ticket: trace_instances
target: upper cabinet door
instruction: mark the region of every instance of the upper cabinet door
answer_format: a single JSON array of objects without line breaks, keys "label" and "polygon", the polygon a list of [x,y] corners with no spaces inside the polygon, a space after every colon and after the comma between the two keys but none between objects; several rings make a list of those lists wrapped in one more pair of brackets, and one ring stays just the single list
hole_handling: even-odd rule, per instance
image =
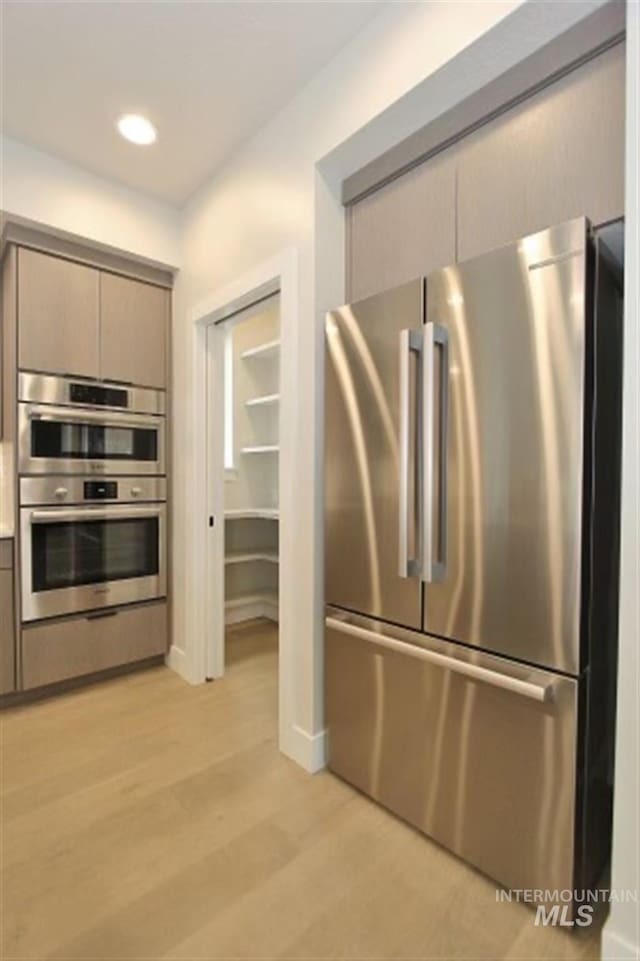
[{"label": "upper cabinet door", "polygon": [[625,44],[617,45],[475,132],[461,144],[458,177],[458,261],[465,260],[553,225],[584,215],[597,225],[624,215],[624,144]]},{"label": "upper cabinet door", "polygon": [[347,298],[352,302],[405,283],[456,261],[455,232],[455,209],[457,149],[450,148],[425,163],[421,164],[379,189],[357,201],[347,208]]},{"label": "upper cabinet door", "polygon": [[100,300],[101,316],[100,333],[101,375],[103,379],[165,389],[167,381],[167,329],[170,292],[160,287],[109,273],[103,272],[100,279]]},{"label": "upper cabinet door", "polygon": [[18,261],[19,367],[23,369],[95,377],[99,376],[98,346],[98,271],[90,267],[29,249],[20,248]]}]

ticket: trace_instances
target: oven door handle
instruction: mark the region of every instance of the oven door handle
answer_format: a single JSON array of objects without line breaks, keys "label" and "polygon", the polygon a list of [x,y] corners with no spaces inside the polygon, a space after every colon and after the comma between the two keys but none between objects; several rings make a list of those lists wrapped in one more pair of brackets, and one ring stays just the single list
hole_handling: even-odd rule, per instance
[{"label": "oven door handle", "polygon": [[29,405],[27,409],[27,415],[30,419],[45,422],[97,423],[106,427],[128,426],[133,427],[151,426],[158,428],[162,422],[162,415],[129,414],[117,412],[106,412],[90,410],[81,411],[63,407]]},{"label": "oven door handle", "polygon": [[165,507],[151,506],[147,507],[141,506],[139,507],[116,507],[104,509],[93,509],[89,508],[77,510],[61,510],[57,509],[45,510],[30,511],[30,520],[32,524],[39,524],[72,521],[133,519],[147,517],[161,517]]}]

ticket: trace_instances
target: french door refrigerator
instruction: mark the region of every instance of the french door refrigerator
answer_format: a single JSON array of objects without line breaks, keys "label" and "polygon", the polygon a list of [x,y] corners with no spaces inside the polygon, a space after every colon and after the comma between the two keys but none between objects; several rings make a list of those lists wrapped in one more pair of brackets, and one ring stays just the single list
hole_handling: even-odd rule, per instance
[{"label": "french door refrigerator", "polygon": [[580,218],[329,313],[326,320],[325,569],[325,699],[331,769],[503,885],[512,888],[581,889],[600,883],[609,851],[616,637],[621,358],[620,297],[614,276],[586,218]]}]

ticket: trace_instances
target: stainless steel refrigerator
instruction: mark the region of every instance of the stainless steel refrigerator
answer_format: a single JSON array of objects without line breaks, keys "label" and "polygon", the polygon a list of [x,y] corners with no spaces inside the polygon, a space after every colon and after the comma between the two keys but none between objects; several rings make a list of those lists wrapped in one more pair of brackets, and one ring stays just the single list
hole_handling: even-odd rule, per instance
[{"label": "stainless steel refrigerator", "polygon": [[609,851],[614,710],[619,507],[621,329],[619,284],[587,220],[580,218],[330,313],[326,320],[325,555],[325,696],[331,769],[503,885],[512,888],[579,889],[602,883]]}]

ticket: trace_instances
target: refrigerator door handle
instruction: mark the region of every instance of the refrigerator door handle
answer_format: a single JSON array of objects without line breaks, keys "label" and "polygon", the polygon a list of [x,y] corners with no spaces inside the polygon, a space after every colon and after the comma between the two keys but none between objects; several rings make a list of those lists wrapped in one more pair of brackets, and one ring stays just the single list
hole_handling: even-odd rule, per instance
[{"label": "refrigerator door handle", "polygon": [[386,649],[430,663],[455,673],[528,698],[538,702],[549,702],[553,695],[553,682],[542,684],[509,675],[444,654],[404,642],[333,617],[328,616],[325,623],[328,628],[348,634]]},{"label": "refrigerator door handle", "polygon": [[[422,360],[423,348],[422,330],[403,329],[400,334],[399,356],[400,360],[399,383],[399,504],[398,574],[401,578],[418,577],[421,571],[420,559],[409,557],[410,502],[412,471],[414,472],[414,483],[419,483],[419,466],[421,462],[420,442],[416,451],[417,463],[411,459],[411,416],[410,375],[411,353],[416,353]],[[415,413],[420,416],[418,404]]]},{"label": "refrigerator door handle", "polygon": [[[447,491],[449,379],[449,336],[446,328],[430,321],[424,328],[424,379],[422,397],[423,408],[424,454],[423,489],[422,580],[427,583],[442,581],[446,575],[447,553]],[[438,348],[441,355],[439,387],[439,425],[436,425],[436,407],[434,397]],[[434,521],[436,493],[438,505],[438,550],[434,551]],[[437,489],[435,460],[437,445],[439,446]]]}]

